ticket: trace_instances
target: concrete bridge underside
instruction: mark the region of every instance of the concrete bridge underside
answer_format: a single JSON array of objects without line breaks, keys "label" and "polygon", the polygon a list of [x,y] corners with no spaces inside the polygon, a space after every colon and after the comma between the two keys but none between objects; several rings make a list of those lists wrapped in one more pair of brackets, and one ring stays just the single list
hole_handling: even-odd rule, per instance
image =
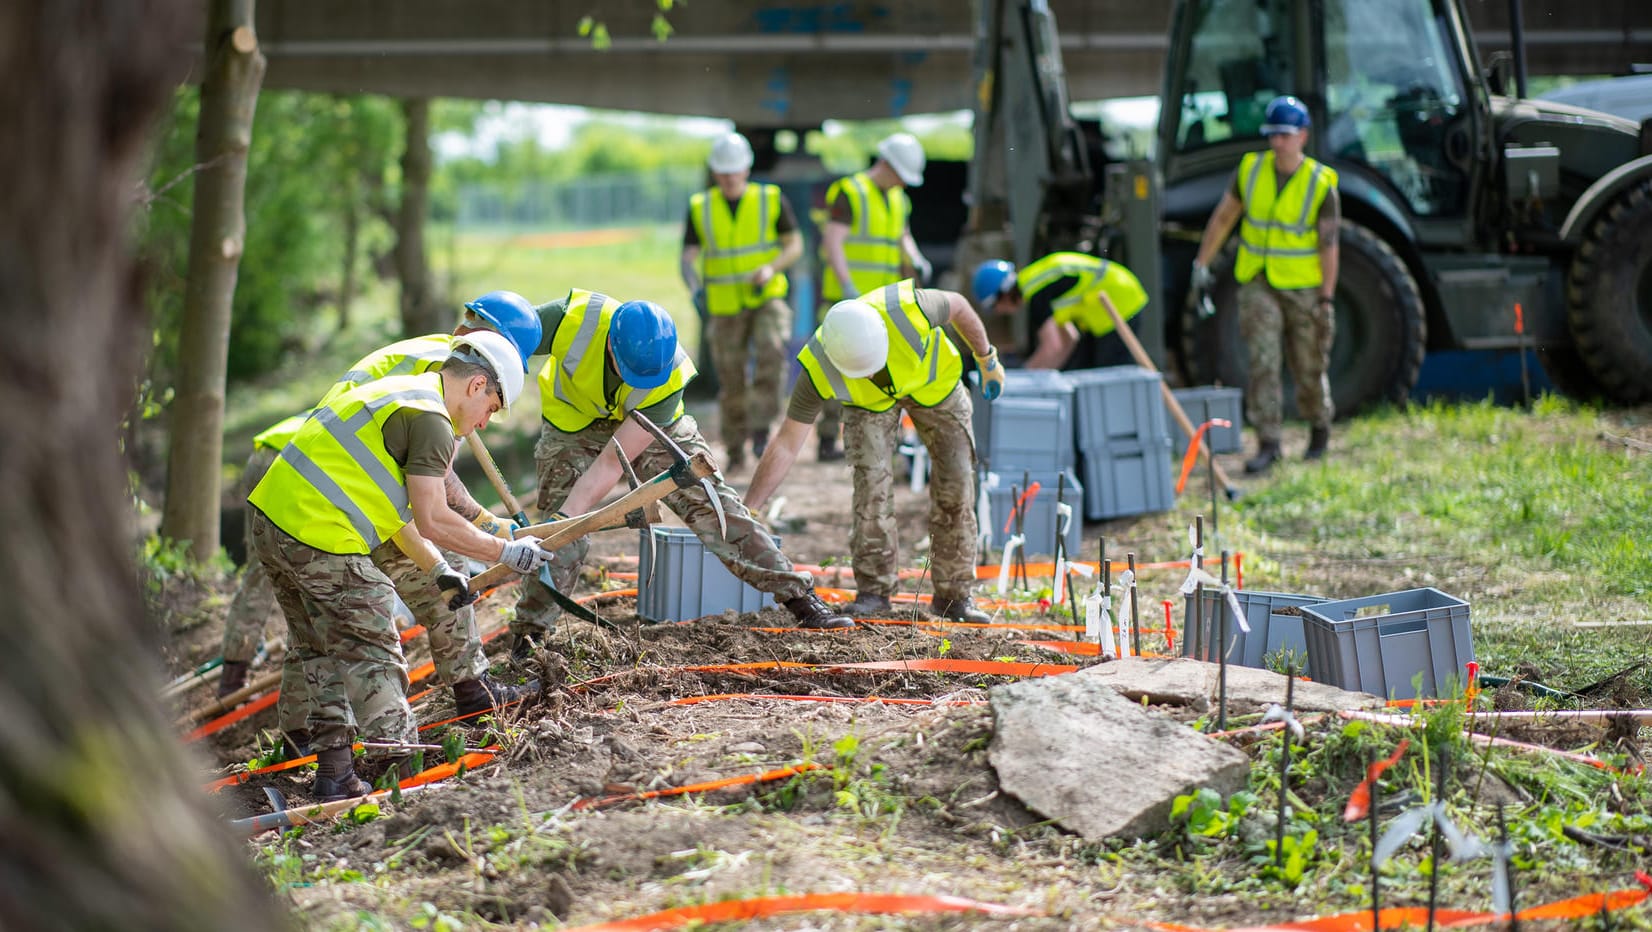
[{"label": "concrete bridge underside", "polygon": [[[269,62],[265,86],[327,92],[518,100],[730,118],[745,126],[813,126],[825,119],[870,119],[967,108],[971,105],[974,5],[956,0],[849,0],[814,5],[695,0],[668,14],[674,34],[662,44],[652,34],[653,0],[623,0],[602,4],[523,0],[259,0],[257,14],[259,38]],[[1049,0],[1056,14],[1072,100],[1156,94],[1166,45],[1170,4],[1161,0]],[[1636,63],[1652,63],[1652,4],[1642,0],[1525,0],[1523,15],[1531,74],[1628,73]],[[1508,47],[1507,3],[1502,0],[1466,0],[1481,56]],[[601,16],[612,37],[611,47],[598,51],[578,27],[587,14]]]}]

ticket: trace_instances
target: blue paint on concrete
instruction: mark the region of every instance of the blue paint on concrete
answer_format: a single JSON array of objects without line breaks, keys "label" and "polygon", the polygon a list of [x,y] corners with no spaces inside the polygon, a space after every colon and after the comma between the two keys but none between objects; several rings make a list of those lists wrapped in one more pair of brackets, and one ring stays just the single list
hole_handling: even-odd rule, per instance
[{"label": "blue paint on concrete", "polygon": [[764,84],[764,92],[759,104],[764,109],[783,117],[789,114],[792,108],[791,96],[791,82],[788,69],[783,66],[771,69],[768,77]]},{"label": "blue paint on concrete", "polygon": [[887,7],[846,2],[824,4],[773,6],[755,10],[753,16],[759,32],[777,34],[862,33],[869,23],[887,19],[890,13]]}]

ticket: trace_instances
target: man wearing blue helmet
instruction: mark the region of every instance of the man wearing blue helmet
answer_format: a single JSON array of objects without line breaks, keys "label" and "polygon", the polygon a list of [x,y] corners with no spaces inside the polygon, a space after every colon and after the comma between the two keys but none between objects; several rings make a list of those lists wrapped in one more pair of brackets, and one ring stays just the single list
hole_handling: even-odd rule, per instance
[{"label": "man wearing blue helmet", "polygon": [[1028,369],[1062,369],[1078,346],[1081,333],[1100,338],[1111,334],[1116,329],[1108,305],[1125,321],[1137,315],[1148,301],[1146,292],[1133,272],[1117,262],[1077,252],[1055,252],[1040,258],[1018,271],[1013,263],[1000,259],[988,260],[978,265],[973,278],[974,299],[984,313],[1008,315],[1025,309],[1030,320],[1040,321],[1031,352],[1022,365]]},{"label": "man wearing blue helmet", "polygon": [[[538,378],[543,424],[535,452],[539,484],[538,507],[543,515],[577,515],[595,508],[623,475],[617,449],[644,475],[654,475],[674,465],[669,453],[653,443],[653,435],[626,416],[634,409],[665,430],[688,455],[711,452],[693,417],[685,413],[682,392],[697,370],[678,342],[675,324],[663,307],[648,301],[621,302],[597,292],[574,288],[566,297],[538,307],[544,336],[536,351],[549,357]],[[726,518],[727,535],[720,530],[715,510],[699,487],[677,490],[662,500],[737,577],[760,591],[769,592],[807,628],[850,627],[854,622],[831,611],[814,593],[812,576],[795,570],[719,471],[712,480]],[[522,661],[544,644],[561,612],[541,578],[527,578],[512,621],[512,657]],[[571,592],[589,547],[583,538],[556,550],[549,565],[550,583],[563,593]]]},{"label": "man wearing blue helmet", "polygon": [[1247,415],[1258,435],[1258,454],[1245,463],[1247,473],[1265,473],[1282,454],[1282,361],[1289,364],[1295,385],[1298,411],[1309,421],[1312,433],[1303,458],[1316,461],[1325,455],[1334,408],[1327,375],[1334,334],[1334,304],[1339,258],[1337,233],[1340,215],[1336,170],[1304,155],[1311,120],[1306,106],[1294,96],[1279,96],[1268,104],[1262,129],[1270,149],[1245,155],[1203,234],[1193,268],[1192,286],[1208,290],[1215,282],[1210,266],[1237,221],[1241,226],[1234,275],[1239,284],[1239,325],[1248,350]]}]

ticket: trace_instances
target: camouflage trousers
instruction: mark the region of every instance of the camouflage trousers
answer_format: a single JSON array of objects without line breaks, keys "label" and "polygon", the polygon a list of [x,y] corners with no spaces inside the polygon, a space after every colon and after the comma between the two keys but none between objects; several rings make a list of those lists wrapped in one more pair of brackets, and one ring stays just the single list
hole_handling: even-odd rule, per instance
[{"label": "camouflage trousers", "polygon": [[[785,301],[777,299],[735,314],[711,316],[709,323],[710,348],[720,384],[719,396],[722,439],[730,451],[741,449],[751,430],[770,428],[779,413],[782,384],[789,361],[785,348],[791,325],[791,310]],[[748,382],[748,361],[752,375]]]},{"label": "camouflage trousers", "polygon": [[[253,554],[251,506],[247,506],[247,519],[244,524],[245,550],[247,557],[241,581],[229,606],[222,640],[221,655],[225,661],[247,662],[252,660],[262,642],[266,622],[276,611],[274,594],[262,564]],[[239,489],[243,502],[273,464],[279,452],[257,444],[246,462]]]},{"label": "camouflage trousers", "polygon": [[[289,628],[289,657],[302,673],[302,690],[308,698],[307,724],[313,748],[320,751],[350,745],[357,735],[377,741],[411,743],[417,739],[416,722],[406,697],[409,678],[393,616],[393,586],[368,555],[332,555],[309,546],[288,535],[255,507],[249,511],[255,553],[265,568]],[[283,698],[288,696],[290,664],[283,667]],[[291,730],[294,723],[282,720],[283,730]]]},{"label": "camouflage trousers", "polygon": [[[676,490],[662,500],[736,577],[782,602],[813,591],[812,576],[795,571],[764,528],[754,520],[739,496],[718,470],[711,478],[726,517],[727,537],[721,536],[715,513],[700,486]],[[538,507],[542,514],[550,514],[560,507],[570,489],[602,451],[621,422],[601,420],[576,433],[566,433],[545,422],[535,452],[539,484]],[[562,593],[572,595],[589,543],[582,539],[558,549],[541,576],[524,578],[511,629],[514,634],[541,635],[553,628],[562,610],[550,598],[544,577]],[[685,415],[664,429],[689,456],[710,452],[694,418]],[[670,454],[655,443],[634,459],[636,472],[643,481],[674,465]]]},{"label": "camouflage trousers", "polygon": [[1282,363],[1288,364],[1295,387],[1297,410],[1314,427],[1329,428],[1335,412],[1328,380],[1329,356],[1334,337],[1334,309],[1317,303],[1317,289],[1275,290],[1261,274],[1241,286],[1239,292],[1239,327],[1248,352],[1248,386],[1245,399],[1247,416],[1263,444],[1278,444],[1282,435],[1283,410]]},{"label": "camouflage trousers", "polygon": [[944,599],[967,598],[974,580],[978,550],[974,476],[975,454],[971,423],[973,403],[961,382],[942,402],[929,408],[905,399],[883,413],[846,405],[844,420],[844,446],[853,479],[851,553],[858,594],[893,595],[898,581],[898,529],[894,506],[894,460],[902,412],[908,413],[931,461],[928,526],[931,543],[931,571],[936,597]]}]

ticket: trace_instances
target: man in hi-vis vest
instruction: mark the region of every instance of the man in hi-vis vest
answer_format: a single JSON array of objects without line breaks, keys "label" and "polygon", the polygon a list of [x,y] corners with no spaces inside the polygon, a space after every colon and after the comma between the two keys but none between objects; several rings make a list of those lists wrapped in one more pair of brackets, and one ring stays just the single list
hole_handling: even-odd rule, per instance
[{"label": "man in hi-vis vest", "polygon": [[1108,305],[1126,321],[1138,314],[1149,300],[1140,282],[1131,271],[1119,263],[1082,253],[1056,252],[1037,260],[1018,271],[1013,263],[997,259],[981,262],[974,275],[972,291],[983,312],[1009,315],[1025,308],[1030,319],[1042,320],[1034,338],[1034,348],[1023,364],[1025,369],[1061,369],[1077,347],[1081,332],[1099,338],[1113,333],[1116,327]]},{"label": "man in hi-vis vest", "polygon": [[524,381],[523,358],[505,336],[486,330],[457,340],[439,371],[383,378],[348,388],[315,409],[248,497],[254,551],[263,564],[288,624],[290,651],[297,651],[313,704],[307,720],[319,767],[311,794],[321,802],[354,797],[371,789],[353,770],[350,747],[357,736],[404,745],[417,741],[416,723],[405,694],[409,679],[393,615],[394,585],[374,563],[371,553],[397,536],[429,566],[429,580],[457,605],[470,597],[466,579],[433,549],[439,546],[488,563],[502,562],[523,575],[534,571],[550,556],[530,540],[501,540],[465,520],[447,506],[445,483],[458,438],[480,429],[519,396]]},{"label": "man in hi-vis vest", "polygon": [[986,622],[989,616],[974,607],[971,595],[978,552],[974,480],[975,462],[970,395],[962,380],[961,354],[943,330],[949,323],[970,350],[980,371],[984,396],[990,400],[1001,392],[1005,374],[981,321],[963,294],[920,288],[910,279],[834,304],[797,358],[805,371],[794,386],[785,420],[756,468],[746,497],[752,508],[762,508],[790,469],[825,399],[838,399],[844,404],[844,441],[853,481],[851,551],[857,597],[847,610],[858,617],[888,617],[898,578],[898,529],[894,507],[893,461],[902,413],[909,415],[931,461],[928,526],[934,594],[932,613],[955,620]]},{"label": "man in hi-vis vest", "polygon": [[[922,186],[926,157],[919,140],[907,133],[896,133],[878,142],[878,157],[870,169],[836,180],[826,192],[827,222],[821,236],[822,307],[861,295],[908,277],[907,267],[913,269],[920,284],[930,281],[932,266],[922,254],[910,232],[911,204],[904,188]],[[843,458],[837,447],[840,416],[839,402],[829,401],[820,424],[818,458],[824,462]]]},{"label": "man in hi-vis vest", "polygon": [[[543,426],[534,452],[539,481],[538,508],[550,520],[593,510],[624,474],[615,447],[619,447],[641,476],[653,476],[675,465],[670,452],[655,444],[653,435],[627,415],[635,409],[663,430],[689,455],[710,452],[694,418],[684,412],[683,391],[697,369],[678,343],[675,323],[663,308],[649,301],[620,302],[599,293],[574,288],[566,297],[538,307],[544,334],[538,353],[549,357],[538,378]],[[814,592],[813,576],[796,570],[718,470],[711,478],[726,520],[726,535],[702,486],[675,490],[662,500],[739,580],[771,595],[793,614],[801,628],[853,627],[853,621],[829,609]],[[525,578],[511,625],[513,659],[524,662],[546,643],[562,610],[540,578]],[[561,593],[571,595],[590,545],[584,537],[556,550],[548,565],[550,581]]]},{"label": "man in hi-vis vest", "polygon": [[[701,294],[709,317],[708,333],[701,344],[709,347],[719,380],[720,427],[727,454],[721,466],[731,471],[742,466],[748,431],[754,456],[761,457],[777,414],[786,363],[785,347],[791,324],[787,270],[802,257],[803,241],[793,210],[776,185],[748,182],[754,158],[749,141],[740,133],[729,133],[714,141],[707,163],[716,184],[691,196],[680,261],[683,279],[691,293]],[[753,372],[748,385],[748,362]]]},{"label": "man in hi-vis vest", "polygon": [[1270,150],[1244,155],[1228,189],[1207,223],[1193,267],[1192,287],[1206,290],[1215,282],[1209,266],[1238,220],[1241,235],[1234,274],[1240,285],[1240,332],[1248,347],[1247,414],[1259,437],[1258,454],[1244,464],[1248,474],[1265,472],[1281,457],[1282,417],[1281,357],[1291,368],[1298,410],[1312,427],[1304,459],[1317,461],[1326,453],[1334,408],[1327,374],[1334,335],[1334,304],[1339,258],[1337,233],[1340,213],[1336,170],[1304,155],[1311,120],[1307,108],[1294,96],[1279,96],[1268,103],[1262,128]]}]

